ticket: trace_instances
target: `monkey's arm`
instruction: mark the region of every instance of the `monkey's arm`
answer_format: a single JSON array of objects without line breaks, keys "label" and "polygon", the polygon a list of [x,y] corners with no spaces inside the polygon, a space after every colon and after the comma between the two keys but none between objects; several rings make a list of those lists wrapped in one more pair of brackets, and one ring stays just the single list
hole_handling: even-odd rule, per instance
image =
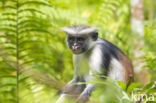
[{"label": "monkey's arm", "polygon": [[75,87],[76,89],[76,86],[72,84],[79,82],[77,80],[77,78],[73,78],[66,86],[65,85],[61,91],[61,95],[56,102],[57,103],[63,103],[67,98],[71,96],[71,94],[74,89]]},{"label": "monkey's arm", "polygon": [[73,84],[78,82],[77,78],[73,78],[69,83],[68,81],[68,84],[64,86],[62,90],[61,91],[62,94],[69,94],[73,93],[73,89],[74,91],[76,87],[77,86]]},{"label": "monkey's arm", "polygon": [[71,92],[70,89],[74,87],[72,87],[73,85],[72,84],[77,82],[76,78],[73,78],[66,86],[65,85],[61,91],[60,90],[61,95],[56,102],[57,103],[62,103],[64,100],[65,102],[65,99],[70,95],[67,95]]},{"label": "monkey's arm", "polygon": [[86,88],[84,90],[80,95],[77,100],[79,102],[80,102],[84,103],[88,101],[92,91],[94,89],[95,85],[96,84],[88,84]]},{"label": "monkey's arm", "polygon": [[61,103],[67,99],[69,97],[75,98],[76,99],[81,93],[85,86],[86,85],[81,84],[83,85],[79,85],[73,84],[79,82],[79,79],[77,78],[75,78],[69,82],[61,91],[61,96],[59,98],[56,103]]},{"label": "monkey's arm", "polygon": [[[84,103],[88,101],[90,96],[91,96],[91,93],[95,87],[95,84],[87,84],[86,87],[80,95],[77,100],[79,102],[80,102]],[[85,81],[87,82],[96,80],[96,78],[92,76],[88,76],[89,79]]]}]

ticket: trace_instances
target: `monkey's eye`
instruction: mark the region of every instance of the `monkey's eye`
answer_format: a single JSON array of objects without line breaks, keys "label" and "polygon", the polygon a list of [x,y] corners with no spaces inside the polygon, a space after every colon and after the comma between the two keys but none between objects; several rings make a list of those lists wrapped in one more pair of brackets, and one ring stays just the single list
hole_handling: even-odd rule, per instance
[{"label": "monkey's eye", "polygon": [[86,39],[84,38],[79,38],[76,40],[80,41],[84,41]]},{"label": "monkey's eye", "polygon": [[74,41],[74,38],[72,37],[67,38],[70,40],[68,41]]}]

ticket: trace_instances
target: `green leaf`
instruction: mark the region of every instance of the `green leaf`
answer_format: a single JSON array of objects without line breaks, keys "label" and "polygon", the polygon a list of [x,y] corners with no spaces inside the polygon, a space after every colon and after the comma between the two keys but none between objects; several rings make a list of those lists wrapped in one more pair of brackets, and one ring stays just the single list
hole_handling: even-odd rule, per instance
[{"label": "green leaf", "polygon": [[11,33],[9,32],[13,33],[16,33],[16,30],[8,27],[3,27],[5,28],[0,28],[0,31],[7,32]]},{"label": "green leaf", "polygon": [[20,3],[19,7],[23,7],[23,6],[31,4],[36,5],[42,6],[53,7],[53,6],[48,4],[44,2],[36,1],[28,1],[26,2]]},{"label": "green leaf", "polygon": [[152,88],[152,87],[154,84],[153,80],[152,82],[151,82],[145,86],[144,87],[142,90],[143,91],[147,90],[151,88]]},{"label": "green leaf", "polygon": [[[20,26],[19,29],[19,33],[20,33],[26,30],[33,30],[31,31],[38,30],[45,31],[45,28],[44,30],[45,27],[41,27],[33,24],[31,25],[25,25],[25,28],[24,26]],[[47,30],[47,32],[48,32],[48,31]]]},{"label": "green leaf", "polygon": [[148,90],[147,93],[148,94],[153,94],[153,96],[155,92],[156,94],[156,88],[152,88]]},{"label": "green leaf", "polygon": [[133,83],[128,87],[127,92],[129,93],[136,88],[137,88],[143,85],[144,84],[142,84],[138,82],[134,83]]},{"label": "green leaf", "polygon": [[118,81],[118,85],[124,90],[126,90],[126,86],[128,86],[126,84],[120,81]]},{"label": "green leaf", "polygon": [[34,23],[40,25],[41,23],[41,22],[37,20],[33,20],[30,19],[26,20],[21,20],[18,24],[19,26],[29,23],[29,24]]},{"label": "green leaf", "polygon": [[0,18],[0,22],[1,21],[5,22],[3,21],[8,22],[6,21],[13,22],[17,22],[15,21],[17,20],[12,18],[8,17],[6,18]]},{"label": "green leaf", "polygon": [[16,79],[16,76],[12,75],[6,75],[2,74],[4,75],[0,75],[0,78],[9,78]]},{"label": "green leaf", "polygon": [[34,12],[42,14],[46,14],[44,13],[39,10],[32,8],[25,8],[27,9],[22,9],[17,12],[20,13],[21,13],[29,11],[30,12]]},{"label": "green leaf", "polygon": [[4,24],[6,25],[0,25],[0,28],[8,28],[16,30],[16,25],[8,24]]},{"label": "green leaf", "polygon": [[16,50],[16,47],[8,46],[9,47],[5,47],[5,49],[14,50]]},{"label": "green leaf", "polygon": [[6,84],[0,85],[0,88],[11,87],[16,87],[16,84],[14,83],[8,83]]},{"label": "green leaf", "polygon": [[27,60],[29,59],[25,60],[22,64],[21,62],[21,65],[24,65],[32,63],[36,61],[35,59]]},{"label": "green leaf", "polygon": [[14,35],[8,34],[4,34],[6,35],[0,35],[0,38],[6,38],[11,39],[15,39],[16,36]]},{"label": "green leaf", "polygon": [[3,15],[1,16],[16,16],[16,13],[7,12],[5,12],[1,14]]},{"label": "green leaf", "polygon": [[[6,3],[7,2],[9,1],[13,2],[17,2],[17,0],[5,0]],[[0,0],[0,2],[3,2],[4,0]]]},{"label": "green leaf", "polygon": [[52,34],[48,31],[43,29],[35,29],[29,28],[31,29],[26,29],[19,32],[19,34],[22,34],[30,32],[34,32],[43,33],[50,34],[50,35]]},{"label": "green leaf", "polygon": [[20,78],[19,83],[23,83],[25,81],[29,78],[29,76],[25,76],[25,77]]},{"label": "green leaf", "polygon": [[11,9],[16,10],[16,7],[14,6],[5,6],[1,8],[4,9]]}]

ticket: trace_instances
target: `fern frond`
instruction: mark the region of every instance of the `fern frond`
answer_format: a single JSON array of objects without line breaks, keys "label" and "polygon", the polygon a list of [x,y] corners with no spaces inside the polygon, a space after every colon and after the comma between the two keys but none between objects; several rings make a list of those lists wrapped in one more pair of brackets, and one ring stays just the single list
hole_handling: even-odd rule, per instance
[{"label": "fern frond", "polygon": [[0,18],[0,21],[4,22],[4,21],[8,22],[6,21],[16,22],[16,19],[15,19],[8,17],[6,18]]},{"label": "fern frond", "polygon": [[1,16],[5,15],[3,16],[16,16],[16,13],[11,13],[13,12],[9,13],[11,12],[5,12],[1,14],[3,15]]},{"label": "fern frond", "polygon": [[[40,29],[42,26],[38,24],[32,23],[27,23],[21,26],[19,26],[19,28],[20,30],[32,28]],[[44,29],[46,27],[45,25]]]},{"label": "fern frond", "polygon": [[0,31],[5,32],[16,33],[15,27],[14,29],[12,28],[6,27],[2,27],[1,26]]},{"label": "fern frond", "polygon": [[25,44],[29,44],[29,43],[33,44],[42,43],[42,41],[38,40],[27,40],[25,41],[19,42],[19,46],[23,47]]},{"label": "fern frond", "polygon": [[14,34],[6,34],[4,35],[0,35],[0,38],[7,38],[11,39],[12,37],[12,39],[16,37],[15,36]]},{"label": "fern frond", "polygon": [[16,10],[16,7],[15,6],[11,6],[10,5],[2,7],[3,10],[9,9],[14,10]]},{"label": "fern frond", "polygon": [[0,24],[0,28],[6,27],[14,29],[16,26],[17,25],[11,24]]},{"label": "fern frond", "polygon": [[8,83],[0,85],[0,88],[11,87],[15,87],[16,89],[16,83]]},{"label": "fern frond", "polygon": [[39,1],[28,1],[20,3],[19,7],[23,7],[23,6],[32,4],[35,5],[44,6],[48,7],[52,7],[54,6],[50,5],[47,3]]},{"label": "fern frond", "polygon": [[16,3],[18,1],[14,0],[0,0],[0,2],[8,2],[8,1]]},{"label": "fern frond", "polygon": [[36,29],[29,28],[31,29],[25,29],[20,31],[19,33],[22,34],[26,33],[27,31],[27,33],[30,32],[36,32],[41,33],[50,34],[50,35],[52,34],[48,31],[43,29],[39,29],[35,28]]},{"label": "fern frond", "polygon": [[[34,23],[40,25],[42,23],[40,21],[36,20],[29,19],[27,20],[23,20],[19,21],[18,25],[20,26],[25,24],[29,24]],[[20,17],[20,19],[21,19],[21,18]]]},{"label": "fern frond", "polygon": [[34,12],[42,14],[46,14],[41,11],[33,8],[27,8],[25,9],[21,9],[18,11],[19,13],[28,12],[26,11],[30,12]]},{"label": "fern frond", "polygon": [[[2,2],[1,10],[3,10],[1,14],[0,21],[0,70],[0,74],[4,74],[0,76],[0,82],[2,82],[2,88],[0,88],[0,102],[4,102],[3,101],[1,97],[1,94],[8,93],[8,96],[6,96],[5,102],[7,103],[11,103],[15,102],[18,103],[24,99],[19,97],[21,96],[19,95],[21,87],[27,85],[31,88],[31,83],[27,82],[28,78],[29,79],[33,81],[29,76],[25,74],[28,70],[28,68],[32,68],[35,64],[41,63],[45,63],[45,65],[53,63],[52,59],[54,58],[48,55],[44,55],[44,46],[45,41],[49,39],[47,35],[51,36],[51,32],[49,31],[49,27],[51,27],[51,24],[48,19],[48,13],[42,12],[44,11],[40,8],[49,8],[54,7],[46,2],[32,0],[30,1],[22,0],[24,1],[16,0],[0,0],[0,2]],[[35,93],[31,91],[31,89],[24,88],[22,91],[24,90],[29,91],[29,95]],[[5,90],[7,88],[15,90],[9,93]],[[13,82],[8,81],[13,78]],[[5,82],[3,81],[8,80]],[[12,97],[9,96],[12,95]],[[45,37],[47,38],[42,38]]]}]

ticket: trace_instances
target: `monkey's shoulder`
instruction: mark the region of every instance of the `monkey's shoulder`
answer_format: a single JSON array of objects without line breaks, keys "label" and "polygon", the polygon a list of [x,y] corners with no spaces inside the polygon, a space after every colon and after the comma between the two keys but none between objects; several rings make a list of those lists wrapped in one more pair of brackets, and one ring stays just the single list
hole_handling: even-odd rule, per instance
[{"label": "monkey's shoulder", "polygon": [[91,58],[94,58],[94,63],[95,61],[99,63],[102,69],[103,68],[108,69],[110,64],[111,60],[114,59],[118,60],[119,56],[119,53],[121,53],[121,50],[116,46],[110,42],[106,40],[99,38],[98,39],[97,43],[98,42],[96,47],[94,48],[92,56],[95,56]]},{"label": "monkey's shoulder", "polygon": [[117,56],[120,51],[121,53],[121,51],[117,46],[110,42],[104,39],[99,38],[98,41],[99,43],[98,44],[101,50],[103,55],[112,56],[117,59]]}]

